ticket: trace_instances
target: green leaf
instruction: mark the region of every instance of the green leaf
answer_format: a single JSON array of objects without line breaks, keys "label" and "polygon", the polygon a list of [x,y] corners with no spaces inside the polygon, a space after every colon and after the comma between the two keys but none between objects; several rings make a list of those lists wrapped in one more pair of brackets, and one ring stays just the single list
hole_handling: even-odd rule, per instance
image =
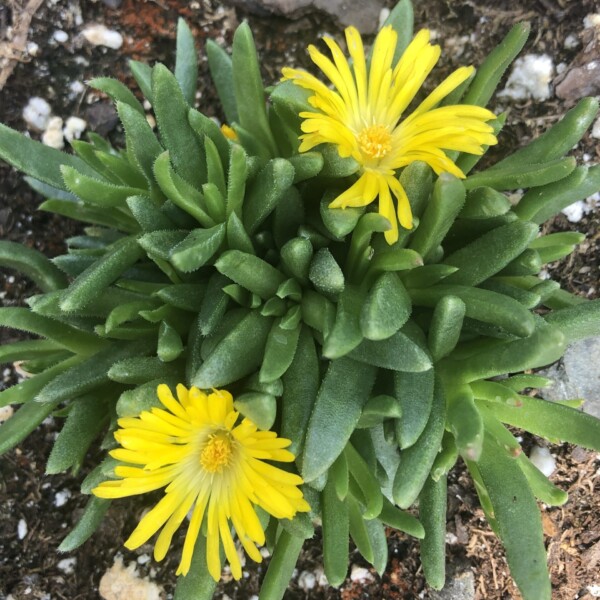
[{"label": "green leaf", "polygon": [[379,395],[369,399],[362,412],[357,428],[370,428],[380,424],[387,419],[392,419],[399,420],[402,415],[402,411],[399,402],[395,397],[384,395]]},{"label": "green leaf", "polygon": [[421,551],[421,561],[428,586],[440,591],[444,586],[445,580],[445,552],[447,497],[447,481],[445,475],[435,482],[431,477],[427,478],[420,496],[419,509],[419,515],[423,524],[424,536],[420,543]]},{"label": "green leaf", "polygon": [[83,202],[77,201],[55,199],[51,199],[44,202],[39,206],[39,210],[58,214],[78,221],[111,227],[121,231],[130,232],[135,232],[139,231],[139,225],[132,217],[118,209],[108,211],[99,207],[86,206]]},{"label": "green leaf", "polygon": [[41,340],[35,339],[3,344],[0,348],[0,364],[7,363],[11,363],[16,361],[29,360],[47,357],[61,352],[63,347],[51,340]]},{"label": "green leaf", "polygon": [[[202,144],[207,136],[215,145],[218,151],[220,157],[223,164],[227,164],[230,154],[236,153],[235,145],[230,144],[215,121],[195,109],[190,109],[188,115],[188,121],[195,133],[199,142]],[[242,148],[237,146],[243,155],[244,153]]]},{"label": "green leaf", "polygon": [[375,377],[375,368],[360,364],[346,357],[344,357],[330,362],[316,399],[307,429],[302,465],[302,474],[305,481],[312,481],[327,470],[343,450],[359,420],[362,410],[368,399]]},{"label": "green leaf", "polygon": [[460,213],[460,218],[477,219],[484,219],[503,215],[511,209],[512,205],[505,195],[489,187],[480,187],[471,191],[467,194],[466,201]]},{"label": "green leaf", "polygon": [[428,422],[434,395],[434,369],[416,373],[394,372],[394,393],[401,410],[401,417],[395,421],[395,429],[400,449],[404,450],[415,444],[423,432]]},{"label": "green leaf", "polygon": [[312,336],[307,328],[303,327],[300,333],[295,354],[289,367],[283,376],[283,394],[281,398],[282,422],[282,437],[289,439],[293,442],[288,449],[299,458],[303,448],[306,431],[320,384],[319,369],[319,361]]},{"label": "green leaf", "polygon": [[398,35],[396,47],[392,62],[392,66],[396,64],[409,44],[413,37],[414,13],[412,4],[410,0],[400,0],[392,10],[381,27],[391,25]]},{"label": "green leaf", "polygon": [[304,542],[303,538],[294,536],[284,530],[279,534],[273,553],[272,557],[260,589],[259,600],[281,600],[284,596]]},{"label": "green leaf", "polygon": [[32,177],[26,176],[23,178],[31,188],[46,198],[51,198],[65,200],[76,201],[77,199],[74,195],[67,191],[56,188]]},{"label": "green leaf", "polygon": [[0,123],[0,158],[10,164],[18,170],[59,190],[68,191],[61,173],[61,168],[66,165],[83,174],[91,175],[95,172],[83,161],[78,157],[64,153],[51,147],[47,146],[5,126]]},{"label": "green leaf", "polygon": [[524,476],[515,460],[509,457],[505,451],[492,439],[486,436],[484,440],[483,452],[477,465],[492,507],[495,527],[504,546],[511,574],[518,586],[524,600],[551,600],[551,587],[546,565],[546,554],[544,543],[541,518],[535,499]]},{"label": "green leaf", "polygon": [[139,113],[126,104],[118,103],[117,110],[125,131],[128,156],[133,159],[145,176],[150,185],[154,186],[154,175],[153,170],[156,159],[164,151],[161,145],[158,141],[144,114]]},{"label": "green leaf", "polygon": [[243,205],[243,221],[246,229],[250,235],[254,234],[261,225],[288,191],[294,179],[294,167],[286,160],[279,157],[268,162],[255,179],[248,191]]},{"label": "green leaf", "polygon": [[35,399],[36,402],[54,404],[92,391],[102,385],[110,382],[108,371],[113,364],[125,358],[143,353],[147,346],[142,340],[123,344],[113,344],[58,375],[39,392]]},{"label": "green leaf", "polygon": [[527,396],[520,396],[521,402],[520,406],[513,406],[503,403],[480,400],[484,407],[500,421],[526,430],[530,432],[548,439],[566,441],[596,450],[600,450],[600,421],[592,416],[570,407],[556,402],[547,401]]},{"label": "green leaf", "polygon": [[330,233],[337,239],[342,239],[349,233],[353,231],[358,221],[365,211],[364,207],[356,208],[352,207],[344,208],[329,208],[329,205],[337,194],[327,193],[320,202],[320,213],[323,223]]},{"label": "green leaf", "polygon": [[366,503],[364,513],[360,517],[369,520],[377,517],[381,512],[383,505],[383,498],[379,483],[365,461],[361,456],[349,442],[344,449],[349,471],[361,490]]},{"label": "green leaf", "polygon": [[294,180],[294,184],[316,177],[322,170],[324,162],[322,154],[320,152],[310,151],[302,154],[294,155],[288,159],[294,168],[295,173]]},{"label": "green leaf", "polygon": [[484,434],[483,420],[478,409],[475,404],[473,392],[468,385],[452,385],[448,383],[445,387],[447,407],[447,427],[454,435],[457,449],[466,460],[478,461],[481,453]]},{"label": "green leaf", "polygon": [[178,577],[174,595],[174,600],[212,600],[213,598],[217,583],[209,573],[207,560],[206,549],[207,542],[205,535],[199,534],[196,540],[189,571],[185,576],[181,575]]},{"label": "green leaf", "polygon": [[252,34],[248,23],[244,22],[236,29],[233,40],[232,57],[233,83],[237,107],[238,119],[240,125],[254,136],[268,149],[270,157],[278,155],[268,122],[264,90],[260,72],[257,53]]},{"label": "green leaf", "polygon": [[142,411],[149,411],[153,408],[162,406],[157,396],[157,387],[161,384],[165,384],[174,389],[180,380],[170,376],[168,377],[162,377],[148,381],[134,388],[126,391],[122,393],[117,401],[116,408],[117,415],[119,418],[139,416]]},{"label": "green leaf", "polygon": [[229,282],[227,278],[218,273],[213,273],[208,280],[207,290],[200,309],[199,318],[199,324],[202,335],[207,336],[212,333],[224,314],[228,303],[228,296],[222,291],[224,286]]},{"label": "green leaf", "polygon": [[[347,286],[341,294],[338,302],[335,320],[331,329],[325,337],[322,352],[325,357],[333,359],[339,358],[347,354],[353,350],[360,344],[363,339],[363,335],[360,328],[360,315],[364,300],[364,295],[362,291],[355,286]],[[327,249],[323,249],[318,252],[329,252]]]},{"label": "green leaf", "polygon": [[434,391],[432,406],[428,421],[422,433],[413,445],[402,451],[401,461],[393,481],[393,494],[394,502],[402,508],[408,508],[413,504],[423,489],[440,448],[444,432],[446,407],[443,389],[439,381],[436,381]]},{"label": "green leaf", "polygon": [[521,164],[492,170],[488,169],[469,176],[464,182],[465,189],[470,190],[483,186],[487,186],[500,191],[544,185],[556,182],[568,176],[576,167],[576,160],[570,156],[569,158],[559,159],[540,164],[526,165]]},{"label": "green leaf", "polygon": [[232,60],[225,50],[224,50],[212,40],[208,39],[205,47],[211,76],[216,87],[220,102],[228,122],[233,123],[239,121],[234,85]]},{"label": "green leaf", "polygon": [[311,262],[308,277],[311,282],[317,291],[329,297],[336,296],[344,291],[345,283],[344,275],[341,268],[333,256],[328,248],[321,248],[314,256]]},{"label": "green leaf", "polygon": [[115,104],[120,103],[127,105],[132,109],[145,118],[145,112],[143,107],[132,92],[122,83],[116,79],[108,77],[98,77],[89,81],[88,85],[92,88],[102,92],[109,96]]},{"label": "green leaf", "polygon": [[217,270],[233,281],[266,300],[276,295],[278,288],[286,279],[280,271],[258,257],[235,250],[230,250],[223,253],[215,263]]},{"label": "green leaf", "polygon": [[580,100],[577,105],[566,113],[562,119],[541,135],[526,146],[518,150],[496,164],[493,169],[519,165],[541,163],[562,157],[567,153],[578,143],[594,120],[598,112],[598,100],[588,97]]},{"label": "green leaf", "polygon": [[338,498],[333,482],[328,481],[321,495],[323,543],[323,554],[325,571],[329,584],[338,588],[345,580],[348,568],[349,552],[348,548],[349,536],[349,521],[348,504]]},{"label": "green leaf", "polygon": [[184,349],[184,346],[181,337],[175,328],[166,321],[162,321],[159,330],[158,335],[157,354],[160,360],[166,363],[172,362],[180,356]]},{"label": "green leaf", "polygon": [[210,227],[216,224],[214,220],[207,214],[203,196],[201,192],[181,178],[173,169],[171,165],[169,152],[165,151],[155,161],[153,170],[155,178],[163,193],[178,207],[193,217],[205,227]]},{"label": "green leaf", "polygon": [[112,501],[95,497],[91,497],[87,504],[81,517],[75,526],[63,540],[58,548],[58,552],[71,552],[82,545],[93,535],[100,525]]},{"label": "green leaf", "polygon": [[67,280],[63,273],[47,258],[43,254],[36,250],[14,242],[0,240],[0,265],[11,269],[15,269],[33,281],[42,291],[47,292],[61,289],[67,287]]},{"label": "green leaf", "polygon": [[108,418],[107,402],[103,402],[105,391],[79,398],[73,404],[65,422],[53,445],[46,467],[46,474],[55,474],[63,472],[72,467],[77,468],[81,465],[90,446],[105,425]]},{"label": "green leaf", "polygon": [[498,272],[521,254],[534,239],[538,232],[538,227],[533,223],[517,221],[489,231],[444,259],[444,263],[458,268],[458,271],[448,276],[445,283],[472,286],[476,286]]},{"label": "green leaf", "polygon": [[374,559],[373,549],[366,528],[366,523],[360,510],[358,501],[350,494],[346,500],[348,506],[349,520],[349,532],[359,552],[369,563],[373,563]]},{"label": "green leaf", "polygon": [[524,46],[530,31],[530,23],[518,23],[512,27],[508,34],[504,39],[487,57],[478,70],[462,102],[464,104],[471,104],[481,106],[485,106],[493,94],[503,74]]},{"label": "green leaf", "polygon": [[300,113],[304,111],[309,111],[314,110],[308,102],[308,98],[312,93],[296,85],[291,80],[277,82],[270,94],[270,100],[280,118],[294,131],[299,132],[301,123]]},{"label": "green leaf", "polygon": [[462,181],[444,172],[435,183],[431,200],[425,209],[418,227],[410,241],[409,247],[419,253],[427,263],[434,251],[444,239],[454,221],[460,212],[464,204],[466,193]]},{"label": "green leaf", "polygon": [[177,81],[172,73],[164,65],[158,64],[153,68],[152,76],[153,106],[162,143],[169,151],[170,158],[178,174],[193,185],[200,185],[206,181],[206,171],[204,151],[199,145],[195,134],[188,124],[188,114],[189,108]]},{"label": "green leaf", "polygon": [[17,307],[2,307],[0,311],[0,326],[8,327],[36,334],[49,339],[74,352],[89,355],[106,344],[93,334],[83,331],[64,323],[36,314],[25,308]]},{"label": "green leaf", "polygon": [[494,340],[486,343],[485,347],[479,348],[465,360],[463,357],[459,362],[451,356],[446,360],[446,368],[451,372],[459,373],[462,381],[468,382],[545,366],[557,360],[563,355],[566,345],[565,337],[558,328],[551,326],[545,326],[542,321],[537,321],[535,330],[532,335],[521,339],[507,341],[501,340]]},{"label": "green leaf", "polygon": [[163,376],[165,377],[172,373],[174,369],[173,365],[166,364],[157,357],[133,357],[122,360],[112,365],[108,371],[108,375],[111,380],[121,383],[130,384],[141,384]]},{"label": "green leaf", "polygon": [[106,253],[76,278],[66,290],[60,303],[61,309],[68,312],[86,306],[101,292],[117,279],[122,274],[144,256],[144,251],[138,244],[135,237],[128,237],[114,243]]},{"label": "green leaf", "polygon": [[600,299],[596,299],[584,303],[554,311],[545,315],[546,321],[555,327],[559,328],[565,337],[568,343],[595,336],[600,335]]},{"label": "green leaf", "polygon": [[267,338],[263,362],[260,370],[259,377],[261,382],[271,382],[283,376],[292,363],[296,350],[301,329],[300,324],[293,328],[289,329],[281,327],[281,322],[275,322],[272,327]]},{"label": "green leaf", "polygon": [[459,298],[455,296],[449,295],[441,298],[435,306],[431,320],[428,335],[428,343],[434,362],[435,362],[449,355],[454,349],[459,340],[464,318],[466,311],[465,303]]},{"label": "green leaf", "polygon": [[397,508],[388,500],[384,496],[382,510],[378,518],[384,523],[389,526],[419,539],[423,539],[425,535],[424,529],[419,520],[412,515]]},{"label": "green leaf", "polygon": [[144,232],[173,229],[177,226],[161,211],[159,203],[154,201],[150,196],[133,196],[126,199],[126,202],[132,214]]},{"label": "green leaf", "polygon": [[277,409],[277,404],[275,396],[267,393],[259,392],[248,392],[237,397],[234,403],[235,408],[244,416],[252,421],[262,430],[267,431],[272,428],[275,421]]},{"label": "green leaf", "polygon": [[521,304],[512,298],[486,290],[464,286],[443,284],[419,290],[415,289],[409,289],[414,305],[433,307],[446,296],[455,296],[464,302],[466,316],[501,328],[507,332],[519,336],[529,336],[535,328],[533,315]]},{"label": "green leaf", "polygon": [[0,456],[18,444],[37,428],[40,423],[53,412],[60,401],[55,401],[42,404],[35,402],[27,402],[7,421],[0,428]]},{"label": "green leaf", "polygon": [[209,229],[195,229],[181,242],[171,249],[170,256],[170,260],[175,267],[184,272],[189,272],[197,270],[208,262],[217,251],[225,238],[226,225],[222,223]]},{"label": "green leaf", "polygon": [[116,185],[109,182],[101,180],[98,176],[92,177],[83,174],[78,170],[66,165],[61,166],[61,171],[65,184],[70,191],[87,203],[105,208],[122,208],[126,206],[125,202],[128,197],[138,195],[143,195],[148,192],[143,189],[126,186]]},{"label": "green leaf", "polygon": [[189,105],[193,106],[195,102],[196,89],[198,76],[198,60],[192,32],[184,19],[180,17],[178,20],[175,71],[175,76],[178,82],[184,97]]},{"label": "green leaf", "polygon": [[347,355],[358,362],[396,371],[416,372],[427,371],[431,366],[431,359],[426,351],[407,334],[401,330],[392,336],[384,340],[378,341],[364,340]]},{"label": "green leaf", "polygon": [[309,240],[303,237],[296,237],[291,239],[282,247],[280,252],[284,270],[290,275],[297,279],[302,283],[307,283],[313,254],[313,247]]},{"label": "green leaf", "polygon": [[396,273],[389,272],[381,275],[375,282],[368,293],[361,311],[360,324],[362,335],[369,340],[381,340],[389,338],[399,330],[406,322],[411,314],[412,306],[410,296]]},{"label": "green leaf", "polygon": [[261,316],[257,311],[251,311],[216,347],[192,378],[192,384],[202,389],[207,389],[213,387],[220,387],[236,381],[251,373],[260,366],[268,334],[273,320]]}]

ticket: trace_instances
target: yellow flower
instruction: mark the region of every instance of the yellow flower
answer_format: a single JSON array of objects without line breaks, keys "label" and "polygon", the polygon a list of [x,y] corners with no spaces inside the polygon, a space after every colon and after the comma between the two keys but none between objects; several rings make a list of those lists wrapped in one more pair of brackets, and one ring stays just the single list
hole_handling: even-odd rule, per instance
[{"label": "yellow flower", "polygon": [[223,135],[229,140],[237,142],[239,139],[237,134],[234,129],[233,129],[229,126],[226,124],[222,124],[220,128]]},{"label": "yellow flower", "polygon": [[[439,58],[440,48],[429,43],[429,30],[420,30],[395,66],[393,60],[398,36],[391,26],[386,26],[376,36],[369,68],[360,35],[352,26],[345,30],[347,45],[352,62],[351,66],[336,42],[327,37],[323,39],[331,52],[333,61],[312,46],[308,49],[312,60],[332,83],[332,89],[306,71],[288,68],[283,69],[284,78],[315,93],[307,100],[317,111],[299,113],[303,119],[300,152],[305,152],[320,144],[336,144],[340,157],[353,157],[360,164],[359,179],[329,205],[333,208],[366,206],[379,197],[379,212],[390,221],[391,229],[384,235],[390,245],[398,239],[398,222],[407,229],[412,228],[412,215],[408,198],[396,175],[396,170],[416,161],[424,161],[438,174],[447,172],[461,178],[466,177],[443,150],[482,154],[484,145],[492,145],[497,142],[491,126],[485,122],[496,118],[493,113],[482,107],[467,105],[436,106],[473,73],[473,67],[461,67],[450,75],[405,118],[401,118]],[[395,211],[392,195],[396,198],[399,207]]]},{"label": "yellow flower", "polygon": [[254,506],[258,505],[277,519],[292,519],[297,511],[304,512],[310,509],[297,485],[304,483],[300,477],[269,464],[265,460],[292,462],[295,456],[285,449],[291,442],[270,431],[259,431],[253,422],[245,418],[238,423],[239,413],[234,410],[232,394],[222,389],[207,394],[194,387],[189,390],[182,385],[177,385],[177,400],[165,384],[157,386],[158,398],[164,407],[142,412],[139,417],[121,418],[115,436],[121,447],[110,452],[113,457],[132,466],[121,465],[115,468],[115,475],[122,479],[103,482],[92,491],[100,498],[117,498],[144,493],[166,487],[164,496],[142,519],[125,544],[127,548],[134,549],[142,545],[162,527],[154,548],[154,559],[162,561],[170,545],[172,537],[191,510],[191,516],[177,573],[185,575],[189,570],[194,548],[202,523],[206,519],[206,553],[209,572],[217,582],[221,575],[220,544],[222,544],[233,575],[238,580],[241,576],[241,565],[231,533],[230,522],[248,555],[259,563],[262,557],[256,546],[264,544],[265,536]]}]

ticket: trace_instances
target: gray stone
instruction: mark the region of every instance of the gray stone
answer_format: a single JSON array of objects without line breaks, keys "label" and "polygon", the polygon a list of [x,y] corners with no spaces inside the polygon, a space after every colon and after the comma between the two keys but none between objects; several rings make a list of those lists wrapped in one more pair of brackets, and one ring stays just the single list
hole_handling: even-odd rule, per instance
[{"label": "gray stone", "polygon": [[546,399],[551,400],[584,399],[583,411],[600,418],[600,337],[595,337],[579,341],[569,346],[561,362],[539,373],[555,381],[553,386],[540,390],[541,395]]},{"label": "gray stone", "polygon": [[363,34],[375,33],[378,28],[380,12],[384,6],[384,0],[248,0],[228,0],[232,3],[259,14],[273,14],[286,17],[291,19],[300,18],[312,10],[319,10],[324,12],[335,19],[343,26],[353,25]]},{"label": "gray stone", "polygon": [[475,580],[472,571],[466,571],[456,574],[453,578],[449,579],[444,587],[441,591],[431,591],[429,594],[429,600],[474,600],[475,596]]}]

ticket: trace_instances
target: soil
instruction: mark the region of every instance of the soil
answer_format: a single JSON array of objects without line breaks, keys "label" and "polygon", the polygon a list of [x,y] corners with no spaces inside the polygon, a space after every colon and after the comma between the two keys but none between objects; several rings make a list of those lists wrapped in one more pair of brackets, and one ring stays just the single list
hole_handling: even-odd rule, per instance
[{"label": "soil", "polygon": [[[126,59],[173,63],[176,16],[184,16],[193,29],[201,52],[207,37],[229,46],[235,26],[245,17],[250,21],[261,56],[264,80],[270,84],[278,79],[281,66],[288,64],[310,67],[305,47],[324,31],[339,36],[341,28],[323,13],[309,12],[296,20],[252,15],[212,0],[187,1],[181,0],[48,0],[36,9],[24,36],[40,48],[35,58],[13,53],[21,60],[0,62],[0,82],[3,74],[8,81],[0,93],[0,121],[24,132],[22,110],[31,96],[43,96],[59,117],[82,116],[92,128],[118,141],[121,134],[109,101],[88,89],[74,94],[69,84],[96,76],[114,76],[133,86]],[[0,464],[0,599],[98,599],[99,580],[120,552],[126,563],[137,560],[139,572],[163,586],[165,599],[172,596],[181,541],[161,564],[144,560],[152,551],[151,544],[129,553],[121,544],[152,500],[146,497],[114,502],[99,532],[79,550],[61,557],[56,549],[70,527],[76,523],[87,500],[77,492],[88,465],[96,464],[97,456],[90,455],[83,471],[50,477],[44,474],[44,464],[59,426],[50,418],[18,448],[2,457]],[[555,64],[570,65],[582,48],[564,46],[567,35],[581,36],[585,15],[598,11],[594,0],[526,0],[517,6],[510,0],[429,0],[416,3],[416,25],[433,29],[444,51],[432,83],[462,64],[479,64],[515,22],[530,20],[533,32],[524,52],[550,54]],[[552,480],[571,495],[566,507],[542,508],[555,599],[593,598],[589,586],[600,585],[600,456],[563,444],[552,449],[558,465]],[[502,549],[482,517],[471,482],[460,464],[450,477],[448,521],[448,575],[473,572],[476,598],[495,600],[520,597],[510,579]],[[372,581],[348,579],[339,589],[316,585],[313,589],[300,588],[298,576],[293,579],[286,599],[408,599],[437,597],[425,585],[419,563],[417,541],[390,530],[388,540],[390,561],[381,579],[371,569]],[[64,238],[79,232],[79,225],[35,209],[41,200],[11,168],[0,163],[0,238],[25,243],[52,257],[64,251]],[[551,265],[550,272],[566,289],[590,298],[599,296],[600,264],[599,210],[572,224],[562,214],[544,227],[549,231],[577,230],[587,234],[586,239],[567,260]],[[573,101],[552,97],[544,102],[526,101],[501,105],[509,110],[508,123],[500,139],[503,154],[538,135],[572,106]],[[125,35],[124,47],[118,52],[88,45],[78,33],[88,23],[103,23]],[[0,269],[0,296],[5,307],[22,305],[35,290],[31,283],[12,272]],[[246,565],[248,576],[238,583],[223,581],[215,597],[247,600],[257,593],[265,566]],[[41,3],[30,0],[4,0],[0,6],[0,42],[9,40],[10,27],[17,28],[27,8]],[[204,58],[201,62],[199,108],[210,115],[220,117]],[[297,566],[298,573],[318,571],[322,562],[319,537],[306,544]],[[588,134],[572,153],[580,159],[599,163],[600,149]],[[0,389],[16,383],[17,374],[11,367],[3,369]],[[14,332],[0,329],[0,344],[18,339]],[[57,28],[68,33],[68,41],[59,43],[51,39]],[[60,559],[76,557],[75,569],[59,567]],[[356,552],[350,564],[369,567]],[[0,46],[6,53],[9,43]]]}]

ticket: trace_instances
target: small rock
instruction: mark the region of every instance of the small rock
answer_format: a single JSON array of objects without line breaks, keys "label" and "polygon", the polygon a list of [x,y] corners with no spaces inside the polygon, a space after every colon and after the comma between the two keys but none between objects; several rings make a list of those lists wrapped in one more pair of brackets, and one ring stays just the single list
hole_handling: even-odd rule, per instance
[{"label": "small rock", "polygon": [[162,589],[154,583],[145,578],[140,578],[136,569],[135,563],[131,563],[127,568],[124,568],[122,558],[117,556],[113,565],[101,578],[99,588],[99,594],[105,600],[161,600]]},{"label": "small rock", "polygon": [[600,117],[595,121],[591,131],[591,136],[597,139],[600,139]]},{"label": "small rock", "polygon": [[536,100],[546,100],[551,96],[550,85],[554,69],[552,58],[545,54],[542,55],[530,54],[517,59],[514,64],[513,69],[508,79],[505,89],[499,92],[499,96],[506,97],[516,100],[524,100],[528,98],[532,98]]},{"label": "small rock", "polygon": [[52,110],[50,106],[43,98],[37,97],[31,97],[23,112],[23,117],[29,128],[39,131],[43,131],[47,128]]},{"label": "small rock", "polygon": [[5,405],[7,406],[0,407],[0,424],[1,424],[7,421],[12,417],[14,413],[14,408],[10,405]]},{"label": "small rock", "polygon": [[116,50],[122,47],[123,41],[122,35],[117,31],[108,29],[105,25],[98,24],[87,26],[82,32],[82,34],[89,43],[96,46],[104,46]]},{"label": "small rock", "polygon": [[65,43],[68,41],[69,37],[67,33],[65,31],[61,30],[55,30],[52,36],[55,41],[59,43]]},{"label": "small rock", "polygon": [[315,574],[317,582],[320,588],[321,587],[327,587],[329,584],[328,580],[324,572],[324,570],[322,566],[318,566],[315,570]]},{"label": "small rock", "polygon": [[75,570],[75,566],[77,562],[77,557],[70,557],[60,560],[57,565],[57,568],[62,571],[67,575],[73,574]]},{"label": "small rock", "polygon": [[375,33],[377,31],[379,16],[384,6],[383,0],[364,0],[360,1],[350,0],[233,0],[233,3],[249,11],[262,16],[273,14],[284,16],[290,19],[299,19],[310,11],[321,10],[335,19],[343,26],[353,25],[363,34]]},{"label": "small rock", "polygon": [[363,567],[353,564],[351,568],[351,572],[350,577],[351,581],[355,583],[365,584],[370,583],[375,580],[373,576],[369,570]]},{"label": "small rock", "polygon": [[306,592],[315,588],[316,584],[316,578],[315,574],[309,571],[302,571],[299,576],[297,582],[299,588]]},{"label": "small rock", "polygon": [[584,18],[583,23],[585,29],[596,28],[600,28],[600,13],[591,13]]},{"label": "small rock", "polygon": [[85,109],[85,119],[87,122],[90,129],[102,136],[105,136],[115,128],[119,121],[119,119],[116,111],[112,104],[108,102],[97,102]]},{"label": "small rock", "polygon": [[429,596],[430,600],[475,600],[475,580],[472,571],[466,571],[456,575],[451,579],[449,579],[444,587],[441,591],[431,591]]},{"label": "small rock", "polygon": [[600,363],[597,359],[600,354],[600,337],[594,337],[578,341],[568,347],[561,363],[539,373],[554,380],[554,385],[540,390],[543,397],[549,400],[562,400],[580,398],[585,399],[583,406],[584,412],[600,418]]},{"label": "small rock", "polygon": [[78,140],[87,127],[87,122],[79,117],[72,116],[67,119],[63,132],[65,138],[70,144],[74,139]]},{"label": "small rock", "polygon": [[143,555],[138,556],[137,561],[138,564],[143,565],[148,563],[151,559],[150,555],[146,554],[141,554]]},{"label": "small rock", "polygon": [[77,96],[85,91],[85,87],[83,83],[79,81],[74,81],[69,85],[70,93],[70,97],[73,98]]},{"label": "small rock", "polygon": [[28,55],[32,57],[36,57],[39,53],[39,46],[36,42],[28,41],[26,47],[26,51]]},{"label": "small rock", "polygon": [[595,597],[600,597],[600,584],[593,584],[588,586],[587,585],[587,589],[592,596]]},{"label": "small rock", "polygon": [[65,488],[64,490],[60,491],[55,494],[54,503],[55,507],[61,507],[67,503],[71,496],[71,492]]},{"label": "small rock", "polygon": [[105,4],[108,8],[115,9],[119,9],[122,4],[122,0],[102,0],[103,4]]},{"label": "small rock", "polygon": [[60,150],[64,148],[63,125],[63,120],[59,117],[50,117],[45,131],[42,136],[42,143],[46,145]]},{"label": "small rock", "polygon": [[17,535],[20,540],[23,540],[26,536],[28,532],[28,527],[27,523],[24,519],[20,519],[17,526]]},{"label": "small rock", "polygon": [[547,447],[533,446],[529,457],[532,463],[548,478],[556,470],[556,462]]},{"label": "small rock", "polygon": [[577,48],[580,44],[580,42],[577,36],[573,34],[569,34],[565,39],[564,41],[564,45],[565,49],[570,50]]}]

